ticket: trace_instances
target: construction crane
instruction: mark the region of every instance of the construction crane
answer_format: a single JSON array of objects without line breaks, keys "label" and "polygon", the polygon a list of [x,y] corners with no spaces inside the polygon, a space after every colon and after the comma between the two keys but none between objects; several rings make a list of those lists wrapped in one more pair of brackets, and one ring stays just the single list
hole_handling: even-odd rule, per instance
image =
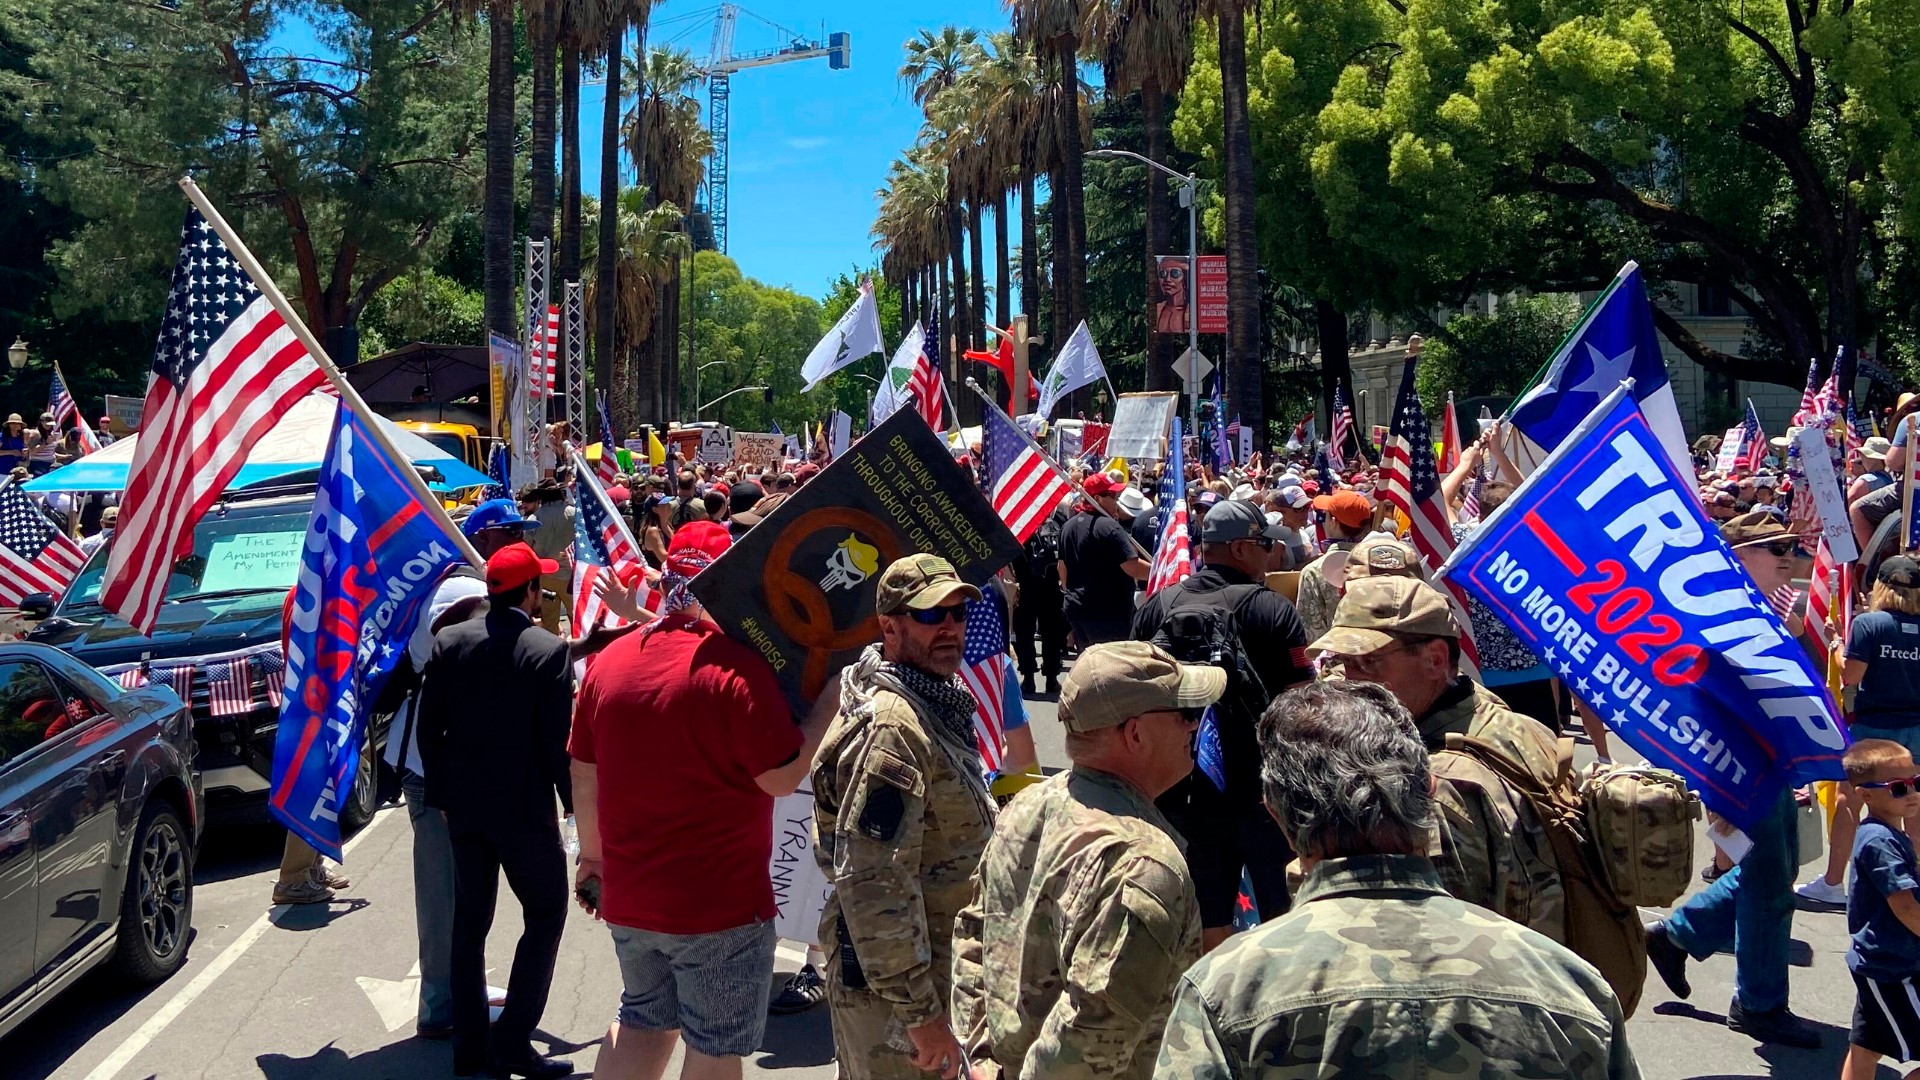
[{"label": "construction crane", "polygon": [[[844,70],[850,66],[850,34],[836,31],[822,39],[810,38],[743,10],[737,4],[723,3],[717,7],[709,56],[701,68],[708,81],[710,99],[709,124],[713,148],[708,171],[709,207],[715,248],[723,254],[727,253],[730,77],[735,72],[777,64],[826,57],[832,70]],[[784,43],[769,49],[735,53],[734,37],[737,20],[743,15],[774,30]]]}]

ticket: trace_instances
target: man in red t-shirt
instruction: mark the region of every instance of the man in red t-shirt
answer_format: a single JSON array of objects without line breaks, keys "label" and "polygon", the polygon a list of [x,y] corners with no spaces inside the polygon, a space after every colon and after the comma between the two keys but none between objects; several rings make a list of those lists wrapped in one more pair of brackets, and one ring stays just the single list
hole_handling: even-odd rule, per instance
[{"label": "man in red t-shirt", "polygon": [[[588,672],[576,703],[570,746],[580,857],[576,880],[587,895],[599,888],[597,915],[609,924],[624,980],[621,1006],[598,1061],[597,1075],[660,1077],[679,1037],[687,1044],[686,1076],[739,1076],[743,1057],[757,1048],[765,1029],[765,999],[774,963],[774,898],[770,876],[773,799],[796,790],[806,775],[839,693],[836,679],[804,722],[796,725],[771,669],[756,651],[725,636],[699,606],[686,584],[732,542],[725,524],[703,520],[676,531],[665,563],[665,616],[605,649]],[[598,783],[602,765],[611,773],[605,786]]]}]

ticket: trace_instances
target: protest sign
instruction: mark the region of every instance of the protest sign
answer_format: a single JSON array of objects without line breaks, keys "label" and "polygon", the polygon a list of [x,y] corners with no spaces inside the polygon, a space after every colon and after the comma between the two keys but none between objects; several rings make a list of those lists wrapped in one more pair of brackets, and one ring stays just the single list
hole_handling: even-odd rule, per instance
[{"label": "protest sign", "polygon": [[1724,475],[1730,475],[1736,467],[1742,448],[1743,425],[1727,429],[1720,442],[1715,463],[1715,470]]},{"label": "protest sign", "polygon": [[913,410],[900,410],[849,448],[693,580],[692,590],[727,635],[754,648],[768,661],[795,712],[805,712],[833,672],[855,659],[862,648],[880,637],[874,599],[880,573],[895,559],[916,552],[931,552],[952,562],[963,579],[979,586],[1018,552],[1018,544],[970,477]]},{"label": "protest sign", "polygon": [[1167,455],[1166,441],[1168,428],[1178,409],[1178,394],[1169,392],[1121,394],[1116,405],[1114,419],[1109,431],[1105,451],[1108,456],[1137,460],[1164,460]]},{"label": "protest sign", "polygon": [[[1799,446],[1799,459],[1804,475],[1804,488],[1814,503],[1821,529],[1821,536],[1826,540],[1833,557],[1839,563],[1852,562],[1860,556],[1848,514],[1844,491],[1834,468],[1832,452],[1824,429],[1804,426],[1792,435]],[[1811,551],[1814,545],[1810,540],[1805,547]]]},{"label": "protest sign", "polygon": [[780,434],[741,432],[736,430],[733,434],[733,454],[736,461],[763,465],[772,460],[783,456],[787,437]]},{"label": "protest sign", "polygon": [[1059,461],[1071,461],[1077,459],[1082,452],[1084,428],[1076,426],[1057,425],[1055,431],[1055,440],[1053,455]]},{"label": "protest sign", "polygon": [[733,460],[732,442],[730,429],[718,425],[700,429],[701,436],[696,453],[697,460],[709,464],[719,464],[728,463]]},{"label": "protest sign", "polygon": [[817,944],[819,922],[832,889],[814,855],[814,797],[809,787],[803,787],[792,794],[776,799],[773,814],[773,844],[769,867],[776,907],[775,928],[779,938],[809,944]]},{"label": "protest sign", "polygon": [[1606,399],[1455,552],[1440,572],[1488,605],[1594,711],[1652,764],[1678,772],[1712,809],[1744,829],[1768,815],[1785,786],[1842,778],[1840,756],[1848,743],[1822,679],[1691,493],[1693,480],[1679,471],[1634,401],[1622,389]]},{"label": "protest sign", "polygon": [[137,431],[141,424],[144,406],[144,398],[109,394],[105,398],[107,416],[117,425],[129,431]]},{"label": "protest sign", "polygon": [[1082,453],[1107,456],[1107,445],[1111,432],[1112,425],[1089,421],[1082,426]]}]

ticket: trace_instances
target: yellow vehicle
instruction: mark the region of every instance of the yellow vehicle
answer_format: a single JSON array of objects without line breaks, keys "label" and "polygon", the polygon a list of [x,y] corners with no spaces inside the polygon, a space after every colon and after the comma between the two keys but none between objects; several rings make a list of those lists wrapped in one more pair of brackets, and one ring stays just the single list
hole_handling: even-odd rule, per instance
[{"label": "yellow vehicle", "polygon": [[[398,421],[397,426],[428,441],[447,454],[483,473],[488,469],[488,445],[476,427],[467,424],[427,421]],[[481,488],[464,491],[460,502],[476,501]]]}]

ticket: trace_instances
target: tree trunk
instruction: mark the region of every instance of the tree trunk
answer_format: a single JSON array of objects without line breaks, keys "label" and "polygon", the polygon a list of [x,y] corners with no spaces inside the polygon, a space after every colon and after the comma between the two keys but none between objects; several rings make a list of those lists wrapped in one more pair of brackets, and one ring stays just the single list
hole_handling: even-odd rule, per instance
[{"label": "tree trunk", "polygon": [[556,107],[556,12],[554,4],[527,4],[528,35],[532,54],[529,220],[527,228],[529,239],[552,240],[554,227]]},{"label": "tree trunk", "polygon": [[938,281],[932,307],[938,326],[929,326],[928,331],[933,338],[932,343],[935,347],[939,346],[940,340],[935,331],[943,334],[950,318],[951,283],[949,277],[949,262],[945,260],[937,260],[937,269]]},{"label": "tree trunk", "polygon": [[996,324],[1003,329],[1010,328],[1013,315],[1011,295],[1011,269],[1009,243],[1010,233],[1008,218],[1008,192],[1003,186],[996,196],[994,212],[996,245],[998,260],[996,267]]},{"label": "tree trunk", "polygon": [[1028,160],[1022,166],[1020,203],[1021,209],[1021,313],[1028,317],[1030,335],[1037,336],[1041,329],[1040,316],[1040,247],[1037,222],[1035,169]]},{"label": "tree trunk", "polygon": [[940,348],[947,361],[950,375],[957,368],[957,347],[950,348],[948,342],[964,341],[967,336],[970,319],[967,298],[965,240],[960,202],[956,197],[950,201],[947,211],[949,258],[951,265],[950,291],[948,297],[951,306],[942,320]]},{"label": "tree trunk", "polygon": [[1069,35],[1060,50],[1064,93],[1065,124],[1062,132],[1063,152],[1064,193],[1066,205],[1068,230],[1067,297],[1069,312],[1066,328],[1068,332],[1089,315],[1087,288],[1087,247],[1084,205],[1083,148],[1080,130],[1079,85],[1076,54],[1077,41]]},{"label": "tree trunk", "polygon": [[971,321],[968,325],[962,347],[969,345],[976,348],[986,347],[987,337],[984,327],[987,319],[986,294],[986,271],[984,261],[983,211],[978,199],[969,199],[970,223],[970,254],[973,271],[971,282]]},{"label": "tree trunk", "polygon": [[911,329],[913,321],[910,315],[917,276],[917,272],[909,272],[899,286],[900,316],[900,331],[903,336]]},{"label": "tree trunk", "polygon": [[[1314,310],[1317,336],[1321,359],[1322,412],[1327,418],[1327,431],[1331,431],[1335,393],[1337,388],[1345,385],[1349,390],[1348,399],[1352,400],[1350,352],[1347,315],[1339,306],[1327,300],[1316,298]],[[1343,448],[1335,448],[1338,453],[1346,454]],[[1360,433],[1363,441],[1366,433]]]},{"label": "tree trunk", "polygon": [[1244,11],[1236,4],[1228,4],[1219,16],[1219,44],[1223,91],[1225,226],[1229,319],[1226,367],[1229,412],[1251,427],[1255,448],[1264,451],[1268,443],[1263,406],[1264,391],[1260,351],[1259,296],[1255,231],[1254,176],[1248,109]]},{"label": "tree trunk", "polygon": [[[1162,297],[1159,287],[1157,256],[1174,253],[1167,175],[1149,167],[1147,178],[1145,278],[1146,282],[1145,309],[1149,346],[1145,358],[1145,388],[1151,392],[1175,388],[1171,364],[1186,346],[1185,335],[1156,333],[1157,307]],[[1149,80],[1140,90],[1146,154],[1150,160],[1165,164],[1168,136],[1165,95],[1154,80]]]},{"label": "tree trunk", "polygon": [[514,44],[514,10],[510,0],[492,0],[488,9],[489,33],[489,78],[486,120],[486,175],[483,205],[484,316],[488,329],[516,341],[522,334],[516,317],[513,230],[515,95]]},{"label": "tree trunk", "polygon": [[581,53],[575,46],[567,45],[562,52],[561,120],[560,128],[563,140],[560,169],[560,214],[559,241],[556,262],[558,276],[561,281],[581,281],[581,251],[582,213],[580,143],[581,122],[580,107]]},{"label": "tree trunk", "polygon": [[615,269],[619,181],[618,157],[621,92],[621,57],[625,28],[624,23],[610,31],[603,51],[607,59],[605,97],[602,121],[598,221],[598,249],[596,255],[596,299],[594,315],[594,369],[596,386],[609,395],[609,402],[623,426],[631,415],[631,404],[614,396],[614,362],[617,347]]},{"label": "tree trunk", "polygon": [[1070,311],[1067,294],[1069,248],[1064,173],[1063,168],[1055,167],[1049,174],[1049,250],[1051,271],[1049,296],[1050,300],[1048,350],[1056,350],[1063,345],[1074,324],[1068,322]]}]

